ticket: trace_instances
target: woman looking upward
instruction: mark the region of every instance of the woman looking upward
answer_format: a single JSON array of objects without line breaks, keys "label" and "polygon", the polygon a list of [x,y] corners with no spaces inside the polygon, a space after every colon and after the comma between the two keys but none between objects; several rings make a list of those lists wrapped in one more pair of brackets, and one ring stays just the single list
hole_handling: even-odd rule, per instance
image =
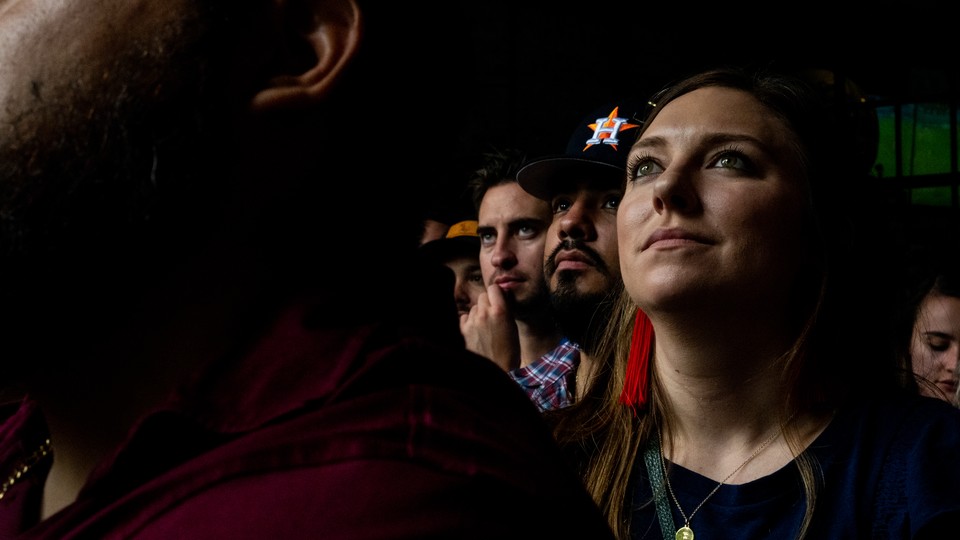
[{"label": "woman looking upward", "polygon": [[[656,96],[628,160],[625,193],[618,211],[618,238],[625,293],[619,308],[620,324],[611,324],[606,343],[607,373],[580,405],[558,415],[557,439],[576,455],[588,487],[622,538],[865,538],[921,538],[935,532],[957,531],[960,513],[960,412],[943,402],[923,399],[901,386],[895,352],[885,331],[892,305],[868,278],[877,259],[863,258],[870,228],[859,228],[858,174],[839,115],[829,100],[799,78],[771,72],[719,68],[685,78]],[[644,346],[644,325],[653,324]]]}]

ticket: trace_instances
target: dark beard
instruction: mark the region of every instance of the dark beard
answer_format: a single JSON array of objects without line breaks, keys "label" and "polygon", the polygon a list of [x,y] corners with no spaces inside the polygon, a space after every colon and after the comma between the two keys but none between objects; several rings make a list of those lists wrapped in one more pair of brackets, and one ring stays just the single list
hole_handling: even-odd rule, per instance
[{"label": "dark beard", "polygon": [[622,281],[618,281],[607,291],[589,294],[580,293],[576,288],[574,281],[564,280],[561,274],[557,289],[549,296],[559,328],[569,338],[580,345],[587,354],[594,354],[599,339],[610,321],[616,299],[622,289]]},{"label": "dark beard", "polygon": [[223,153],[204,143],[222,139],[206,131],[209,126],[222,125],[223,113],[207,106],[206,95],[220,75],[209,72],[212,39],[206,19],[198,16],[144,43],[131,44],[129,51],[101,72],[83,71],[83,66],[54,80],[33,81],[34,91],[11,102],[18,107],[11,136],[0,139],[0,337],[11,368],[23,350],[37,356],[67,346],[90,328],[83,325],[104,324],[110,314],[122,316],[128,291],[164,269],[157,266],[166,245],[186,236],[165,228],[168,217],[192,212],[190,204],[210,199],[197,186],[209,186],[211,165]]},{"label": "dark beard", "polygon": [[[607,325],[610,319],[614,302],[622,288],[622,280],[614,277],[602,257],[594,250],[580,240],[568,238],[557,245],[545,259],[544,270],[548,279],[556,279],[557,285],[555,290],[550,293],[550,300],[556,319],[561,330],[567,337],[576,342],[589,354],[594,351],[599,335]],[[577,288],[579,273],[568,271],[557,271],[556,257],[562,250],[577,250],[590,259],[597,272],[605,276],[611,284],[608,290],[594,293],[581,293]]]}]

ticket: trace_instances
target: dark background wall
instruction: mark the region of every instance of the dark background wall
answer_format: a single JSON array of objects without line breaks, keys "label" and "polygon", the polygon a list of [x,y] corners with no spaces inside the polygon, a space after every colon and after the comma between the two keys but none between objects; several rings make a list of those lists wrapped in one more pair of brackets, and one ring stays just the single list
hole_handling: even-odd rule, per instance
[{"label": "dark background wall", "polygon": [[462,109],[471,115],[460,146],[469,152],[488,144],[521,146],[536,154],[562,151],[568,134],[584,114],[612,98],[638,94],[648,96],[671,80],[692,70],[722,62],[773,62],[828,69],[844,75],[870,94],[897,97],[950,90],[957,73],[957,19],[946,7],[932,3],[899,1],[856,4],[837,2],[779,3],[740,5],[728,2],[654,2],[614,0],[579,2],[506,1],[462,0],[464,21],[462,32],[474,52],[468,104]]},{"label": "dark background wall", "polygon": [[[499,147],[518,147],[534,157],[563,151],[569,135],[586,113],[611,100],[632,96],[645,99],[671,81],[692,71],[722,63],[769,63],[827,71],[853,83],[875,103],[939,102],[949,104],[954,117],[960,95],[960,34],[953,11],[946,3],[902,0],[854,3],[841,1],[741,3],[723,2],[594,0],[577,2],[505,0],[461,0],[443,5],[453,11],[438,19],[437,54],[451,54],[448,92],[457,94],[460,105],[454,111],[433,111],[424,119],[438,123],[438,137],[456,138],[453,152],[434,151],[417,169],[434,179],[437,197],[446,200],[458,189],[479,152]],[[875,185],[881,194],[870,193],[854,205],[885,197],[893,201],[888,212],[890,222],[874,233],[905,254],[915,245],[937,245],[943,239],[960,246],[960,211],[957,206],[959,179],[955,164],[951,172],[937,178],[890,178],[890,171]],[[952,186],[954,202],[950,207],[917,207],[910,202],[910,189],[924,183]],[[471,52],[463,58],[454,52],[463,45]]]},{"label": "dark background wall", "polygon": [[[438,137],[456,137],[454,152],[434,152],[422,172],[433,176],[439,198],[447,197],[473,164],[478,153],[492,148],[514,146],[536,156],[561,152],[569,135],[586,113],[611,100],[632,96],[645,99],[670,81],[698,69],[722,63],[768,63],[824,70],[853,83],[874,102],[897,103],[936,101],[957,105],[960,74],[957,20],[945,3],[896,1],[854,3],[835,1],[747,4],[712,2],[594,0],[583,2],[557,2],[510,0],[462,0],[444,5],[452,10],[438,21],[437,54],[451,53],[449,91],[460,97],[455,111],[437,111],[431,118],[438,123]],[[907,202],[891,211],[924,233],[940,231],[956,223],[957,208],[915,209]],[[903,189],[918,179],[893,179],[876,184],[892,197],[908,197]],[[934,182],[960,184],[956,171]],[[464,45],[471,52],[462,59],[452,52]]]}]

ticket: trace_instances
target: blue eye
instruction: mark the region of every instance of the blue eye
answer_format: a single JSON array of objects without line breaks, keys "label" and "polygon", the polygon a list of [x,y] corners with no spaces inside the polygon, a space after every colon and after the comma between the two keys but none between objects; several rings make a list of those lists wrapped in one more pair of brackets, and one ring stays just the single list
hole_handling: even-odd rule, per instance
[{"label": "blue eye", "polygon": [[539,230],[533,227],[529,226],[523,226],[518,229],[518,236],[521,238],[531,238],[537,236],[539,232]]},{"label": "blue eye", "polygon": [[496,235],[493,233],[480,232],[478,236],[479,236],[481,244],[485,246],[492,245],[496,242]]}]

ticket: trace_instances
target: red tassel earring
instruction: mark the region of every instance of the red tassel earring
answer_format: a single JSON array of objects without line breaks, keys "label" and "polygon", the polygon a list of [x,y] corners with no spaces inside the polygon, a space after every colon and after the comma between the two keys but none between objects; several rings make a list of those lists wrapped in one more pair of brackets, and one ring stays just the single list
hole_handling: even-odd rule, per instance
[{"label": "red tassel earring", "polygon": [[620,402],[632,408],[635,414],[638,409],[643,410],[647,404],[649,388],[649,362],[652,351],[654,337],[652,323],[643,311],[638,309],[636,314],[629,353],[624,387],[620,397]]}]

